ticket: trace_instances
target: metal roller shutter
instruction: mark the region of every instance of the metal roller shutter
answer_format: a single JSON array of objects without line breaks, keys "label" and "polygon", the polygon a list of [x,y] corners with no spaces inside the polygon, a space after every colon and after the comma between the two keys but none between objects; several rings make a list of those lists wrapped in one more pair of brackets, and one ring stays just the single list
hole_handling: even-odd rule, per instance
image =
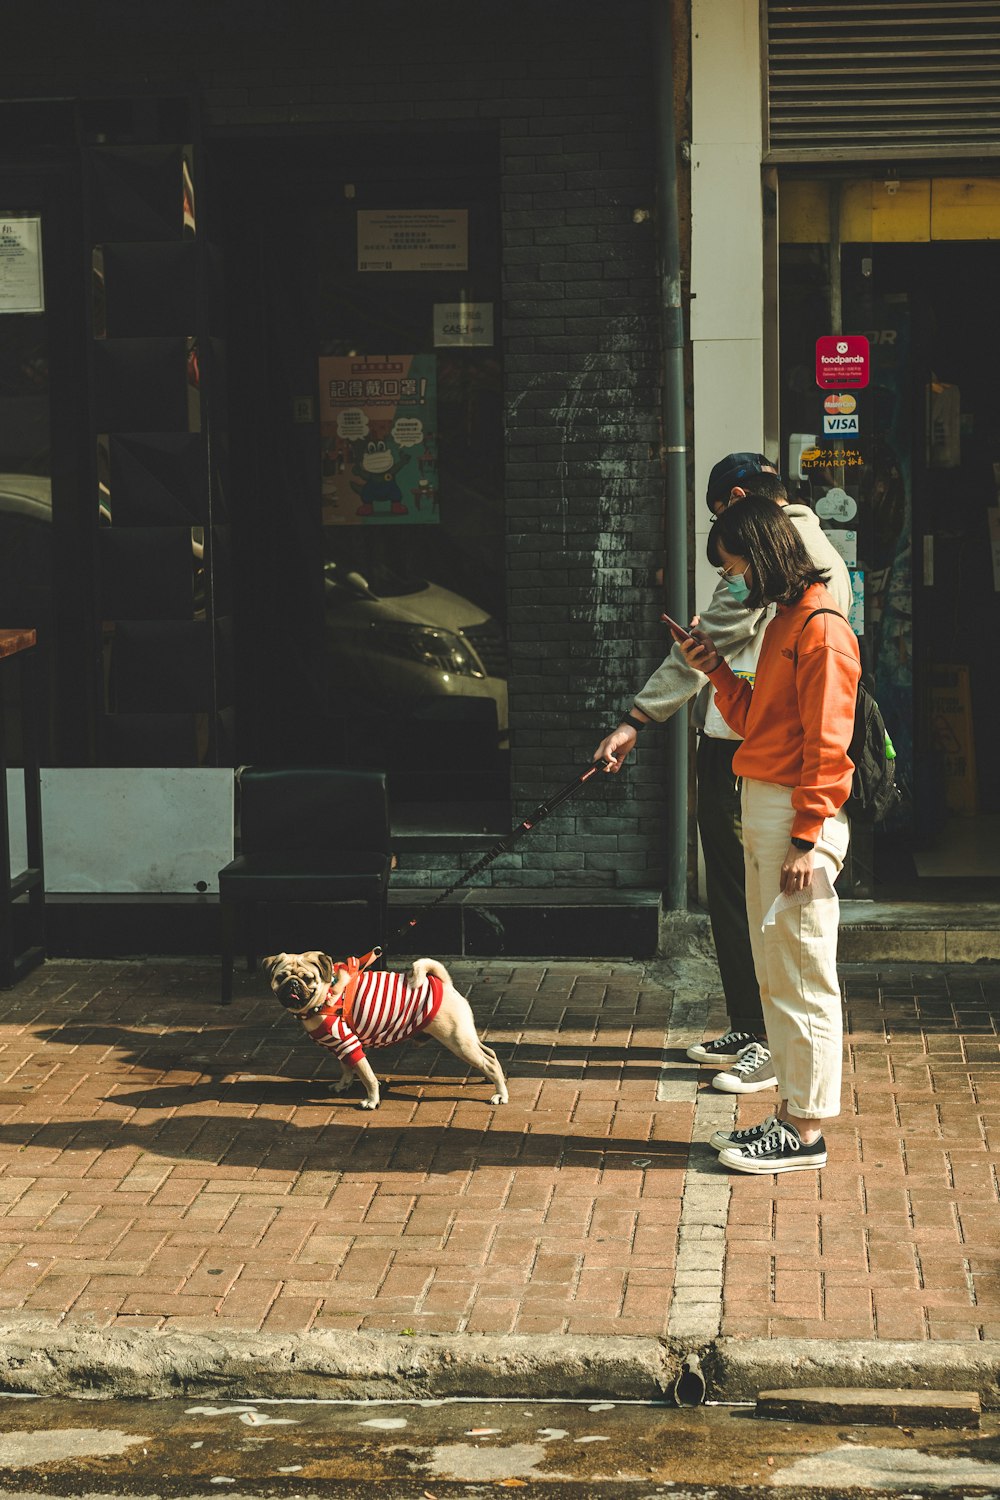
[{"label": "metal roller shutter", "polygon": [[768,80],[768,161],[903,157],[967,157],[1000,155],[1000,0],[853,0],[849,3],[822,4],[809,0],[769,0],[765,7]]}]

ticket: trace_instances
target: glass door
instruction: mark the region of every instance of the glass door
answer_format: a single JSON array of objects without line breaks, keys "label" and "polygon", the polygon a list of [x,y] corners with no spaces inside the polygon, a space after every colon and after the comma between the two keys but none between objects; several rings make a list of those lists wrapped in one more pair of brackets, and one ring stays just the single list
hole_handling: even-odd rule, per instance
[{"label": "glass door", "polygon": [[[1000,384],[990,331],[997,324],[1000,248],[983,233],[977,241],[954,238],[971,220],[953,223],[944,210],[957,195],[949,179],[893,184],[831,180],[784,183],[780,269],[782,465],[792,493],[812,506],[854,571],[857,596],[855,627],[895,749],[903,802],[886,827],[854,830],[845,895],[885,899],[984,898],[998,890],[998,795],[988,768],[995,758],[998,712],[992,687],[994,646],[1000,621]],[[867,378],[858,389],[821,389],[816,382],[816,340],[833,334],[867,341]]]},{"label": "glass door", "polygon": [[[0,624],[4,628],[29,628],[37,631],[36,665],[49,683],[54,664],[52,457],[50,399],[50,328],[46,308],[46,279],[43,252],[48,227],[41,194],[31,183],[0,178]],[[12,742],[7,753],[19,757],[20,697],[13,694],[5,706]],[[56,695],[49,687],[47,718],[51,719]],[[51,742],[51,721],[46,739]]]},{"label": "glass door", "polygon": [[[88,764],[92,755],[94,673],[93,596],[95,526],[83,503],[92,471],[85,440],[88,381],[84,332],[86,316],[80,231],[79,182],[77,164],[68,161],[41,166],[0,165],[0,625],[32,627],[37,633],[36,675],[41,684],[40,749],[42,764]],[[17,709],[9,704],[12,735],[16,741]]]},{"label": "glass door", "polygon": [[[217,178],[226,202],[232,359],[231,416],[239,502],[238,576],[247,628],[241,678],[253,740],[243,759],[338,761],[386,770],[397,824],[454,832],[507,826],[509,786],[500,299],[498,154],[494,137],[399,137],[287,142],[232,150]],[[275,693],[293,694],[298,706],[294,736],[282,718],[260,711]],[[268,181],[269,216],[261,218],[252,182]]]}]

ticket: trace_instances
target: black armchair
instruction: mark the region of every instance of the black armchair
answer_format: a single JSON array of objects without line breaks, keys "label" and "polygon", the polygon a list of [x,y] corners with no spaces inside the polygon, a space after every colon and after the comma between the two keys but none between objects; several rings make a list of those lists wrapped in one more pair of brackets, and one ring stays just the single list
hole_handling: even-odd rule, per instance
[{"label": "black armchair", "polygon": [[[326,905],[364,904],[369,921],[357,939],[357,952],[384,944],[391,854],[386,778],[383,772],[321,767],[272,770],[250,767],[243,772],[240,783],[241,853],[219,872],[222,925],[222,1005],[231,1003],[237,907],[244,908],[244,928],[253,933],[257,905],[295,903]],[[259,956],[251,940],[246,949],[251,960]]]}]

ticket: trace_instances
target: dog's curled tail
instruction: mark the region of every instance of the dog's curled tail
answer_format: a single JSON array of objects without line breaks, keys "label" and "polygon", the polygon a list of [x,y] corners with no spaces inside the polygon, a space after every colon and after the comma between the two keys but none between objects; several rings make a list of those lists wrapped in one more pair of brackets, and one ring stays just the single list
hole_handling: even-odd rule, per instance
[{"label": "dog's curled tail", "polygon": [[443,964],[431,958],[423,958],[418,960],[413,964],[412,973],[413,988],[417,987],[425,981],[428,975],[432,975],[438,978],[445,984],[452,984],[451,976]]}]

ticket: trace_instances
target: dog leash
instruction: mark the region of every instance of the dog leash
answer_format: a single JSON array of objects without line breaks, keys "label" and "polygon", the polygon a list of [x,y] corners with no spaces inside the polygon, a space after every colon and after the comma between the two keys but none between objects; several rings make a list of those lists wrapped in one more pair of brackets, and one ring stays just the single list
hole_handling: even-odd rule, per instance
[{"label": "dog leash", "polygon": [[349,977],[347,984],[340,998],[339,1009],[345,1024],[351,1027],[353,1019],[353,1006],[362,973],[382,955],[382,949],[378,945],[367,953],[358,957],[349,957],[341,963],[335,965],[335,971],[346,969]]},{"label": "dog leash", "polygon": [[598,761],[590,764],[585,770],[542,803],[524,820],[496,843],[473,865],[465,871],[442,893],[417,915],[401,926],[389,939],[389,946],[395,946],[399,939],[410,933],[416,925],[457,890],[480,874],[500,855],[508,852],[525,836],[564,802],[576,793],[594,774],[603,769],[603,763]]}]

